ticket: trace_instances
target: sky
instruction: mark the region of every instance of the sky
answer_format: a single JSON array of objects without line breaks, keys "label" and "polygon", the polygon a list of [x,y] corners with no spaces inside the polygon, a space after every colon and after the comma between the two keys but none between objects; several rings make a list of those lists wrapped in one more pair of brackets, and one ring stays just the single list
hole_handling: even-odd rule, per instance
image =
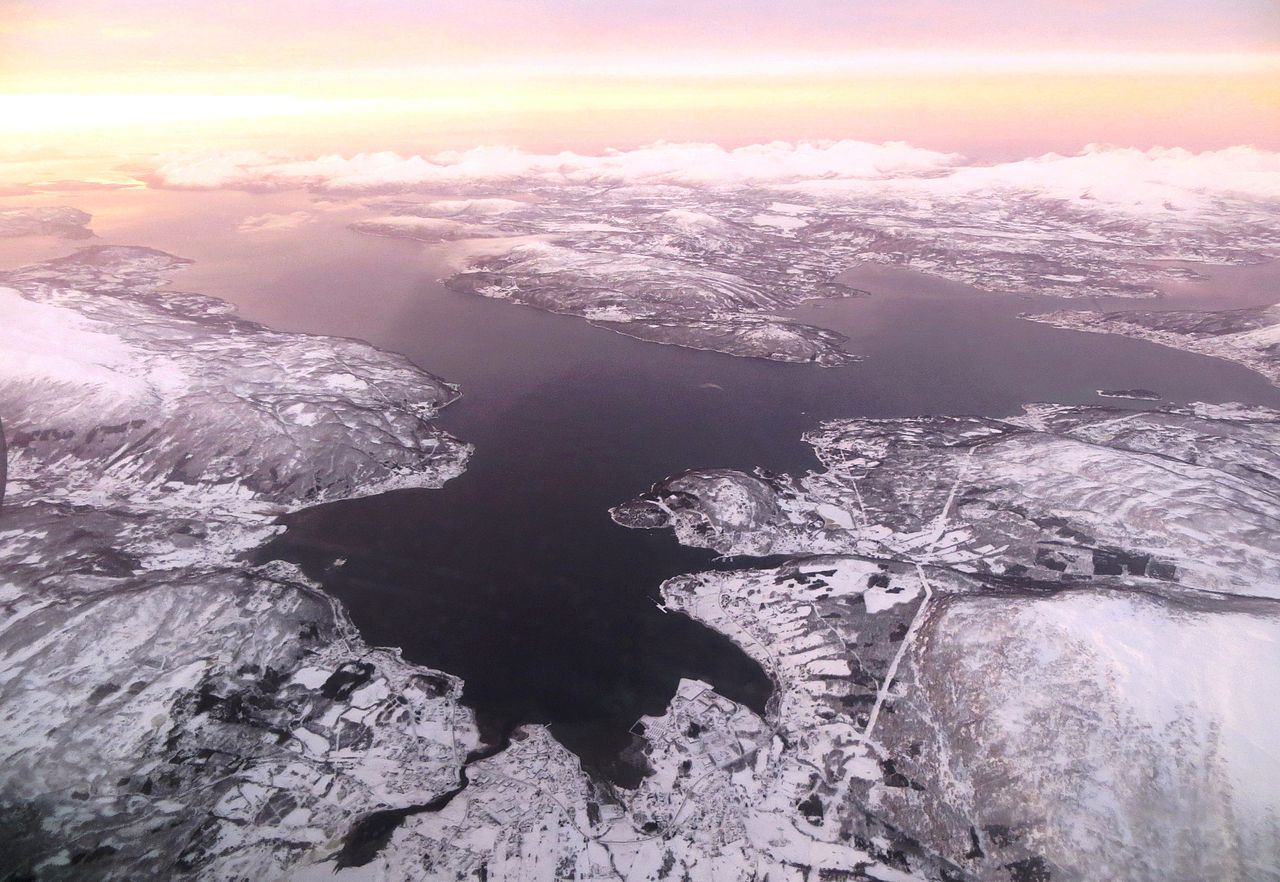
[{"label": "sky", "polygon": [[13,150],[68,145],[76,137],[246,140],[303,138],[326,148],[349,141],[353,149],[395,148],[422,140],[437,148],[498,139],[535,147],[625,145],[661,139],[703,138],[736,143],[782,138],[905,139],[944,149],[1022,150],[1096,141],[1204,147],[1243,143],[1280,147],[1280,0],[984,0],[980,3],[892,0],[468,0],[343,0],[196,3],[165,0],[0,0],[0,130]]}]

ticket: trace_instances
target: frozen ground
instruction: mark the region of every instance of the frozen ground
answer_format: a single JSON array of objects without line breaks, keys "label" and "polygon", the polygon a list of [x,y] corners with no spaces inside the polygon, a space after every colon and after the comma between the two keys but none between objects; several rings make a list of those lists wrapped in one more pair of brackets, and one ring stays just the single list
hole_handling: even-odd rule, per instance
[{"label": "frozen ground", "polygon": [[334,855],[358,817],[388,805],[429,800],[457,786],[462,761],[478,741],[469,713],[459,709],[457,680],[405,664],[393,653],[366,647],[336,605],[286,566],[251,568],[238,555],[272,535],[276,516],[296,505],[401,486],[436,486],[462,471],[470,448],[432,426],[431,418],[457,395],[454,388],[397,357],[354,341],[280,334],[235,318],[223,302],[160,287],[182,260],[147,248],[97,248],[0,276],[0,406],[9,443],[7,491],[0,516],[0,605],[0,719],[5,735],[0,752],[0,863],[6,876],[43,878],[269,878],[302,859]]},{"label": "frozen ground", "polygon": [[[695,681],[685,680],[665,713],[637,723],[650,773],[636,790],[611,790],[591,781],[542,729],[527,728],[507,748],[467,766],[468,784],[437,810],[408,814],[369,863],[339,871],[338,878],[897,880],[1263,880],[1280,878],[1276,675],[1280,630],[1275,598],[1276,439],[1280,414],[1260,409],[1198,407],[1141,413],[1100,408],[1035,407],[1017,420],[851,420],[826,424],[810,438],[827,470],[798,478],[717,470],[686,472],[614,512],[624,525],[674,528],[679,538],[734,554],[787,554],[786,564],[676,577],[662,587],[666,606],[724,632],[767,668],[777,687],[766,714],[761,717]],[[293,877],[316,880],[330,870],[311,865]]]},{"label": "frozen ground", "polygon": [[364,645],[338,605],[285,565],[250,566],[241,555],[273,532],[275,516],[293,506],[396,486],[436,486],[462,470],[469,448],[432,427],[431,419],[457,392],[398,358],[352,341],[282,334],[234,318],[220,301],[165,289],[161,283],[183,261],[147,248],[100,248],[5,275],[1,305],[9,338],[0,383],[12,464],[0,538],[6,564],[0,591],[0,718],[6,734],[0,788],[4,871],[44,879],[443,878],[506,879],[734,877],[771,867],[774,878],[803,878],[809,865],[857,868],[864,878],[900,879],[899,836],[868,821],[869,839],[834,843],[802,832],[814,823],[790,803],[812,785],[771,725],[695,681],[684,682],[666,714],[638,722],[652,774],[636,791],[618,791],[585,776],[576,758],[537,725],[518,730],[509,744],[482,749],[456,679]]},{"label": "frozen ground", "polygon": [[[900,867],[929,878],[1125,880],[1280,879],[1280,701],[1278,697],[1280,488],[1276,484],[1280,414],[1268,410],[1199,406],[1142,413],[1093,408],[1035,407],[1018,420],[848,420],[825,424],[809,438],[827,470],[796,478],[722,470],[690,472],[615,510],[615,519],[633,527],[672,527],[681,540],[732,554],[795,554],[785,567],[680,577],[663,586],[667,602],[730,636],[769,669],[780,687],[766,723],[785,743],[771,769],[801,768],[793,803],[776,810],[807,838],[839,843],[836,829],[867,840],[878,825],[895,832]],[[753,812],[769,803],[759,794],[749,801]]]}]

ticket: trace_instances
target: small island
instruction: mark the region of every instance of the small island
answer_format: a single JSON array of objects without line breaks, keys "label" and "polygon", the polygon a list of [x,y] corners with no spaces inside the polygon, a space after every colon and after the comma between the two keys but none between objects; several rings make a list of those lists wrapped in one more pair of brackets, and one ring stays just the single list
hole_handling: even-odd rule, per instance
[{"label": "small island", "polygon": [[1108,398],[1157,401],[1163,397],[1158,393],[1152,390],[1141,388],[1135,388],[1131,389],[1107,390],[1099,389],[1095,391],[1099,397]]}]

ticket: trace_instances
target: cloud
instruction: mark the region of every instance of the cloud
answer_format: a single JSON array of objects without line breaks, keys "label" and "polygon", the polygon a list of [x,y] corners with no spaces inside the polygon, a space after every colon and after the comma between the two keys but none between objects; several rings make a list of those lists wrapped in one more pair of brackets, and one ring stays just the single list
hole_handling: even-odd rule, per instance
[{"label": "cloud", "polygon": [[416,206],[415,213],[422,212],[429,214],[454,216],[458,215],[477,216],[499,215],[526,207],[527,203],[517,200],[496,198],[485,198],[450,200],[438,200]]},{"label": "cloud", "polygon": [[[915,198],[956,198],[986,193],[1025,192],[1048,198],[1139,213],[1165,209],[1181,211],[1208,208],[1215,200],[1280,201],[1280,153],[1244,146],[1195,153],[1179,148],[1155,148],[1148,150],[1091,145],[1076,155],[1047,154],[1039,157],[992,165],[957,166],[930,178],[900,179],[888,182],[890,189]],[[870,192],[864,182],[835,179],[798,182],[793,187],[812,195],[846,199]],[[886,189],[883,181],[875,189],[880,194]]]},{"label": "cloud", "polygon": [[494,227],[471,224],[449,218],[391,215],[351,223],[351,228],[362,232],[404,238],[412,238],[430,242],[438,242],[468,238],[490,238],[499,237],[503,234]]},{"label": "cloud", "polygon": [[267,213],[245,217],[238,226],[238,231],[244,233],[285,230],[295,229],[313,222],[315,218],[314,213],[300,210],[288,213]]},{"label": "cloud", "polygon": [[1193,208],[1216,196],[1235,196],[1256,199],[1280,199],[1280,153],[1241,146],[1197,153],[1178,148],[1155,148],[1147,151],[1092,145],[1076,156],[1047,155],[1037,159],[959,171],[951,179],[956,188],[973,190],[1003,188],[1034,189],[1046,194],[1068,199],[1095,200],[1119,206]]},{"label": "cloud", "polygon": [[[519,183],[660,186],[779,186],[826,198],[853,199],[860,195],[953,198],[989,192],[1024,191],[1044,197],[1137,211],[1201,209],[1217,199],[1280,200],[1280,153],[1244,146],[1195,153],[1178,148],[1137,149],[1092,145],[1073,156],[1055,154],[990,165],[965,164],[959,156],[896,142],[877,144],[846,140],[826,142],[775,142],[731,149],[708,143],[659,143],[631,150],[610,150],[598,155],[529,153],[513,147],[483,147],[422,157],[385,152],[303,159],[252,152],[241,152],[169,158],[156,169],[151,183],[172,188],[309,189],[339,193],[396,192]],[[441,214],[502,212],[515,205],[501,200],[440,203]]]},{"label": "cloud", "polygon": [[251,152],[241,152],[171,158],[155,170],[154,180],[164,187],[197,189],[230,188],[253,189],[289,189],[301,187],[333,191],[378,192],[528,180],[549,183],[661,183],[687,186],[782,182],[828,176],[877,178],[892,174],[913,174],[946,168],[960,157],[896,142],[877,144],[853,141],[773,143],[730,149],[707,143],[659,143],[627,151],[613,150],[594,156],[575,153],[537,154],[510,147],[485,147],[440,153],[428,158],[384,152],[299,160]]}]

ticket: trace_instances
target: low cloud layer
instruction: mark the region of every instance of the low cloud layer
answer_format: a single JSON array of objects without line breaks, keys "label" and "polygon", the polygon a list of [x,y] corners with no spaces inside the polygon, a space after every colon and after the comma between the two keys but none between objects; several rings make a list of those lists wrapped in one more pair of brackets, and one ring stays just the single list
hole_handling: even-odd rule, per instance
[{"label": "low cloud layer", "polygon": [[442,187],[524,180],[552,183],[663,183],[679,185],[703,185],[780,182],[826,177],[871,178],[932,172],[957,162],[960,157],[896,142],[877,144],[853,141],[804,143],[777,142],[732,149],[704,143],[660,143],[627,151],[609,151],[596,156],[574,153],[536,154],[509,147],[486,147],[439,153],[428,158],[384,152],[300,160],[248,151],[169,159],[156,170],[155,180],[163,186],[196,189],[222,188],[277,189],[304,187],[335,191],[370,191]]},{"label": "low cloud layer", "polygon": [[1023,191],[1050,198],[1144,212],[1163,209],[1180,210],[1203,208],[1220,199],[1265,201],[1280,200],[1280,153],[1244,146],[1197,153],[1178,148],[1155,148],[1148,150],[1091,145],[1075,155],[1047,154],[1039,157],[991,165],[955,165],[928,179],[892,177],[872,182],[831,179],[800,182],[794,186],[813,195],[848,197],[873,189],[882,194],[888,188],[923,197],[952,197],[995,192]]},{"label": "low cloud layer", "polygon": [[194,189],[236,188],[274,190],[302,188],[333,192],[363,193],[462,188],[508,184],[554,185],[559,184],[717,186],[757,185],[795,188],[817,197],[848,199],[870,193],[881,196],[897,191],[914,198],[952,198],[970,193],[1017,190],[1048,197],[1142,211],[1196,209],[1220,199],[1280,200],[1280,153],[1244,146],[1196,153],[1176,148],[1139,149],[1091,146],[1072,156],[1055,154],[991,165],[967,164],[961,157],[896,142],[877,144],[846,140],[831,142],[778,142],[731,149],[705,143],[661,144],[588,156],[571,152],[539,154],[508,147],[483,147],[422,157],[386,152],[304,159],[250,152],[173,157],[160,164],[151,180],[158,186]]},{"label": "low cloud layer", "polygon": [[306,211],[295,211],[287,213],[269,213],[250,216],[245,218],[238,226],[239,232],[267,232],[287,230],[293,230],[311,223],[315,221],[315,213]]}]

